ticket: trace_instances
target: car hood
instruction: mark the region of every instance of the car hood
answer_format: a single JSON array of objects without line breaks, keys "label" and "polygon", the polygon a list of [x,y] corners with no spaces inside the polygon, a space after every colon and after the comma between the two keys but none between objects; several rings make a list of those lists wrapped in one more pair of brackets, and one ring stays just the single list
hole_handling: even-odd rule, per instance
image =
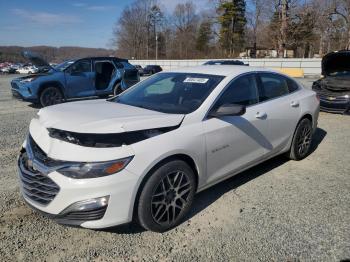
[{"label": "car hood", "polygon": [[108,101],[103,99],[86,101],[72,102],[51,106],[42,109],[38,112],[40,124],[47,128],[51,128],[79,133],[91,133],[100,134],[117,133],[173,126],[179,125],[184,117],[184,114],[168,114],[127,105]]},{"label": "car hood", "polygon": [[23,51],[22,54],[23,57],[27,59],[34,65],[39,68],[53,69],[47,61],[39,55],[31,51]]},{"label": "car hood", "polygon": [[345,50],[343,51],[339,51],[330,53],[324,56],[322,60],[322,75],[327,76],[333,73],[348,71],[350,71],[350,51]]},{"label": "car hood", "polygon": [[37,73],[23,76],[15,78],[11,81],[13,81],[17,82],[22,80],[30,78],[34,78],[34,77],[36,78],[49,75],[51,74],[48,72],[46,73]]}]

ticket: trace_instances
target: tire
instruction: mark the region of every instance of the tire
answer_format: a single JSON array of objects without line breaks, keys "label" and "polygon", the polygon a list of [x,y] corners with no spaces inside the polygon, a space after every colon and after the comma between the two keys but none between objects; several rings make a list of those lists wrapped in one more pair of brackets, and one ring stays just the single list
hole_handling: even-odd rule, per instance
[{"label": "tire", "polygon": [[312,138],[313,134],[312,129],[312,124],[310,120],[305,118],[300,121],[300,122],[297,127],[292,141],[291,147],[289,152],[287,152],[287,157],[291,159],[296,161],[301,160],[308,156],[312,142]]},{"label": "tire", "polygon": [[120,94],[121,93],[122,93],[121,85],[119,81],[118,83],[115,84],[113,88],[113,96],[116,96]]},{"label": "tire", "polygon": [[44,107],[56,104],[58,104],[63,102],[63,97],[62,93],[59,88],[55,87],[47,87],[40,93],[40,97],[39,98],[41,106]]},{"label": "tire", "polygon": [[31,70],[30,72],[29,70],[28,74],[32,74]]},{"label": "tire", "polygon": [[192,204],[196,188],[195,174],[190,166],[182,160],[173,160],[164,164],[154,171],[153,171],[143,187],[138,201],[137,210],[137,218],[140,225],[147,230],[158,232],[164,232],[180,224],[182,220],[188,213]]}]

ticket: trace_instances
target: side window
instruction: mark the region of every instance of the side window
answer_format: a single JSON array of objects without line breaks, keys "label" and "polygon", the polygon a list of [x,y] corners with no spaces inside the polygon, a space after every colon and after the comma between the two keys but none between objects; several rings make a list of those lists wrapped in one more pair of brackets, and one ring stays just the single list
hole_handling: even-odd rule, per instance
[{"label": "side window", "polygon": [[259,92],[259,101],[264,101],[281,96],[282,96],[289,93],[288,85],[287,83],[287,79],[282,76],[275,74],[265,73],[261,73],[263,74],[259,74],[260,76],[262,86],[260,87]]},{"label": "side window", "polygon": [[127,62],[121,62],[121,63],[124,67],[126,69],[135,69],[135,67]]},{"label": "side window", "polygon": [[293,80],[287,78],[287,82],[289,91],[291,93],[299,89],[299,87],[297,83]]},{"label": "side window", "polygon": [[70,71],[72,73],[76,73],[91,72],[91,61],[89,60],[80,60],[72,65]]},{"label": "side window", "polygon": [[115,62],[115,64],[118,69],[122,69],[123,68],[123,64],[119,62]]},{"label": "side window", "polygon": [[255,76],[253,74],[240,77],[231,83],[217,101],[214,107],[215,109],[225,104],[236,104],[248,106],[249,105],[256,104],[258,101],[257,85]]}]

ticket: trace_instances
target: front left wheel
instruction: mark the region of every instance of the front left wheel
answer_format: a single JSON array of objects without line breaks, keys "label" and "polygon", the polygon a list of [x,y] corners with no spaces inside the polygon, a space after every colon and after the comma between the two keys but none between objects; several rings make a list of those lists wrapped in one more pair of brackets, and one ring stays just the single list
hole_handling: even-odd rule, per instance
[{"label": "front left wheel", "polygon": [[166,163],[154,171],[152,173],[142,189],[139,199],[137,209],[137,217],[141,226],[148,230],[159,232],[164,232],[180,224],[182,220],[188,213],[192,204],[196,188],[195,174],[190,166],[185,162],[181,160],[174,160]]},{"label": "front left wheel", "polygon": [[64,102],[63,101],[63,96],[59,88],[52,86],[53,87],[48,87],[43,90],[40,94],[40,96],[39,98],[41,106],[44,107],[60,103]]}]

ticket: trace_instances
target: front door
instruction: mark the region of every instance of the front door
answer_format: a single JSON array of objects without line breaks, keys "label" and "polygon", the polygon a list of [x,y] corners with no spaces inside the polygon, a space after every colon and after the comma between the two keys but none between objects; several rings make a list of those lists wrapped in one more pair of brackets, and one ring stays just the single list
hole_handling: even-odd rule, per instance
[{"label": "front door", "polygon": [[258,94],[256,77],[254,73],[242,76],[230,83],[215,103],[212,110],[224,104],[239,104],[247,106],[246,113],[241,116],[227,116],[219,118],[212,118],[208,119],[203,122],[205,133],[207,152],[207,182],[209,183],[223,178],[242,168],[251,164],[263,157],[266,152],[271,149],[271,145],[266,138],[268,131],[268,127],[265,114],[261,111],[261,106],[258,102]]},{"label": "front door", "polygon": [[84,60],[79,60],[72,65],[67,69],[65,73],[67,89],[67,93],[70,98],[79,97],[91,96],[95,94],[95,90],[94,86],[95,82],[95,73],[91,69],[91,60],[87,59],[82,59]]}]

